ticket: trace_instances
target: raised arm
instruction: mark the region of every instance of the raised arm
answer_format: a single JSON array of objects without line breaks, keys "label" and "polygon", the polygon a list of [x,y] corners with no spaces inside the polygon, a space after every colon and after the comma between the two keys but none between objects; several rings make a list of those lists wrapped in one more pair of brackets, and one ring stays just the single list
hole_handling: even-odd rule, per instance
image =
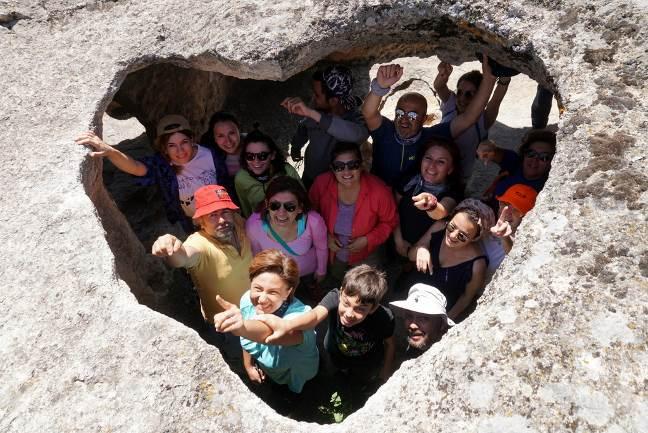
[{"label": "raised arm", "polygon": [[453,307],[448,313],[448,317],[453,320],[454,320],[468,307],[484,284],[487,267],[485,259],[478,259],[473,262],[472,278],[468,283],[462,295],[458,299]]},{"label": "raised arm", "polygon": [[417,209],[426,211],[429,217],[435,220],[443,219],[449,215],[456,206],[457,203],[455,199],[450,197],[445,197],[438,202],[437,199],[433,194],[424,192],[412,197],[414,205]]},{"label": "raised arm", "polygon": [[[228,302],[218,295],[215,298],[224,310],[214,316],[214,326],[217,332],[229,332],[237,336],[243,337],[249,340],[265,344],[267,339],[273,332],[271,328],[259,320],[244,320],[240,310],[236,305]],[[303,332],[292,332],[286,334],[280,338],[275,339],[272,344],[288,346],[301,344],[303,341]]]},{"label": "raised arm", "polygon": [[403,68],[397,64],[390,64],[388,65],[381,65],[378,70],[376,76],[371,85],[371,89],[364,101],[362,108],[362,113],[369,131],[373,131],[379,128],[382,122],[382,117],[380,113],[380,104],[382,97],[388,93],[391,86],[397,82],[403,76]]},{"label": "raised arm", "polygon": [[483,79],[475,96],[465,111],[453,119],[450,126],[452,137],[455,138],[462,134],[466,130],[476,123],[483,112],[490,97],[497,78],[492,73],[491,69],[488,63],[488,58],[484,53],[482,64]]},{"label": "raised arm", "polygon": [[323,129],[330,135],[334,137],[339,141],[344,141],[357,143],[365,141],[368,138],[369,134],[368,130],[363,118],[359,113],[354,113],[358,116],[348,120],[340,117],[327,114],[323,114],[319,126]]},{"label": "raised arm", "polygon": [[111,146],[106,143],[98,136],[94,132],[88,131],[78,136],[75,141],[79,145],[83,145],[93,150],[89,154],[93,158],[100,157],[106,157],[121,171],[137,176],[145,176],[147,172],[147,167],[143,164]]},{"label": "raised arm", "polygon": [[165,234],[157,239],[152,246],[152,254],[165,260],[171,267],[180,268],[180,267],[187,268],[192,267],[197,263],[200,258],[201,252],[190,246],[185,246],[181,241],[171,234]]},{"label": "raised arm", "polygon": [[490,128],[495,122],[497,118],[499,111],[500,106],[507,92],[511,79],[510,77],[501,77],[497,79],[497,85],[493,94],[493,95],[487,105],[484,113],[485,117],[485,125],[486,129],[490,129]]},{"label": "raised arm", "polygon": [[323,305],[319,305],[301,315],[287,319],[283,319],[271,314],[265,314],[257,316],[256,319],[272,330],[272,333],[263,341],[268,344],[277,344],[288,336],[297,331],[305,331],[313,329],[320,323],[328,317],[328,311]]},{"label": "raised arm", "polygon": [[452,93],[447,84],[450,76],[453,70],[452,66],[445,62],[441,62],[438,66],[438,73],[434,81],[433,86],[438,96],[441,98],[442,102],[446,102],[450,97]]}]

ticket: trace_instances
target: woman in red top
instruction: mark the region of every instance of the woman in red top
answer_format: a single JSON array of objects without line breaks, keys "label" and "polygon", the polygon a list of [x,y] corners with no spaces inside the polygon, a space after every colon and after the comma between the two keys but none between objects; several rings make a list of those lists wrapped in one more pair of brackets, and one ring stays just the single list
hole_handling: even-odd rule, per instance
[{"label": "woman in red top", "polygon": [[362,170],[362,155],[356,143],[338,142],[332,152],[331,171],[318,176],[310,190],[309,197],[315,210],[323,217],[328,229],[328,244],[330,252],[331,264],[328,275],[334,284],[340,282],[347,268],[362,263],[380,266],[382,259],[377,248],[385,242],[398,222],[397,210],[391,191],[379,178]]}]

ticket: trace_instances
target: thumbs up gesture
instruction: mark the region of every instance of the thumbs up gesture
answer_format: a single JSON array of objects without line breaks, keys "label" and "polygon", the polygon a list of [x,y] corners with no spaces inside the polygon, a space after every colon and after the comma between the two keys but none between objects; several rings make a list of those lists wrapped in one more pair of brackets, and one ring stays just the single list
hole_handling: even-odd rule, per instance
[{"label": "thumbs up gesture", "polygon": [[243,318],[240,309],[235,305],[225,300],[218,294],[215,299],[224,310],[223,312],[214,315],[214,326],[216,331],[225,333],[226,332],[230,332],[235,334],[243,328]]}]

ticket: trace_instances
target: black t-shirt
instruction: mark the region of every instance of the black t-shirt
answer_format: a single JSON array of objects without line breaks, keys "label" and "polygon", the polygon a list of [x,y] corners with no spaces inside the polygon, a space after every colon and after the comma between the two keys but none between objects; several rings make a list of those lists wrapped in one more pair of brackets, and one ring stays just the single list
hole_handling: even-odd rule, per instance
[{"label": "black t-shirt", "polygon": [[[413,245],[420,239],[435,221],[428,215],[426,211],[420,210],[415,207],[412,198],[413,188],[408,191],[404,191],[404,187],[407,182],[403,182],[396,191],[402,196],[398,206],[400,228],[403,239]],[[463,195],[457,190],[449,189],[435,197],[440,201],[446,197],[453,198],[457,204],[463,199]]]},{"label": "black t-shirt", "polygon": [[319,304],[328,310],[329,317],[328,326],[328,335],[326,349],[330,354],[353,358],[362,357],[372,357],[374,352],[382,350],[383,340],[392,336],[394,331],[395,323],[393,314],[389,308],[380,305],[376,311],[369,315],[361,322],[351,327],[346,327],[341,324],[338,312],[338,307],[340,300],[340,289],[333,289],[325,296]]}]

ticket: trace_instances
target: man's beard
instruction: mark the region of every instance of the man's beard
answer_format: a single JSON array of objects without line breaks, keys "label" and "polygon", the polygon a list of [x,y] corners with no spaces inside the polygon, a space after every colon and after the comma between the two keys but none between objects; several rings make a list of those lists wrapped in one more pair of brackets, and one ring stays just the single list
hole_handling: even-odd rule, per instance
[{"label": "man's beard", "polygon": [[229,224],[227,226],[216,229],[212,237],[220,242],[231,244],[234,244],[235,232],[233,225]]},{"label": "man's beard", "polygon": [[414,342],[410,339],[408,337],[408,346],[412,349],[420,352],[421,353],[427,350],[433,343],[433,342],[429,340],[431,339],[426,337],[416,342]]}]

